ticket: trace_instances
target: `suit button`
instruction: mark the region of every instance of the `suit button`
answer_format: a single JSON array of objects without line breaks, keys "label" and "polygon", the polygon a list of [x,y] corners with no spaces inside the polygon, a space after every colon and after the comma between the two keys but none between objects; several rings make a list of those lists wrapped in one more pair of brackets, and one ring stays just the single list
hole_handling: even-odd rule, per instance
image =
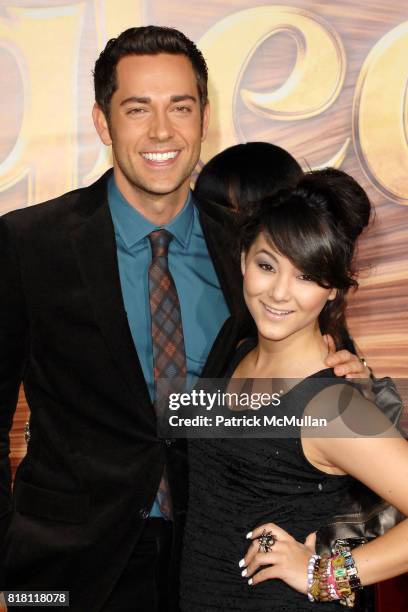
[{"label": "suit button", "polygon": [[142,519],[146,519],[148,518],[150,514],[148,510],[144,508],[143,508],[139,510],[139,515]]},{"label": "suit button", "polygon": [[173,440],[169,439],[167,439],[166,438],[165,443],[169,448],[173,443]]}]

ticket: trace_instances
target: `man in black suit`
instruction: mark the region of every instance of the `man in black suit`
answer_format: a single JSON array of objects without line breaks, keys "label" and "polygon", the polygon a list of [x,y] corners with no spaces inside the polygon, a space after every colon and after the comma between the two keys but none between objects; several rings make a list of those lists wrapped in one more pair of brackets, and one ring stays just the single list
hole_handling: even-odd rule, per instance
[{"label": "man in black suit", "polygon": [[[159,611],[177,609],[177,565],[186,500],[185,454],[182,444],[157,439],[154,407],[153,343],[150,330],[149,288],[146,280],[152,255],[150,234],[165,227],[172,235],[167,259],[178,290],[183,324],[187,376],[200,374],[215,336],[230,313],[227,325],[239,325],[242,308],[239,268],[232,262],[228,213],[209,205],[204,208],[189,193],[190,176],[198,160],[209,117],[206,65],[196,46],[177,30],[150,26],[128,30],[108,43],[96,64],[94,122],[102,141],[113,148],[113,169],[89,187],[76,190],[47,203],[7,214],[0,221],[0,544],[2,569],[1,589],[69,591],[72,612]],[[11,497],[9,455],[9,434],[21,380],[30,406],[30,435],[27,454],[18,469]],[[171,516],[166,516],[157,494],[165,472],[170,486],[172,506]],[[357,359],[344,355],[350,371],[360,369]]]}]

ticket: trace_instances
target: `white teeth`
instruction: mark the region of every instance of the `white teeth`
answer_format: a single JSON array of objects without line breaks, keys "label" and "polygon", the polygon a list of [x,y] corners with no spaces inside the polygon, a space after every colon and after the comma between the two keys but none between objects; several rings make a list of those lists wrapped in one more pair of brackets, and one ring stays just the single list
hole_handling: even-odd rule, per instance
[{"label": "white teeth", "polygon": [[172,152],[158,153],[142,153],[142,156],[146,159],[150,161],[161,162],[166,161],[170,159],[174,159],[178,154],[178,151],[170,151]]},{"label": "white teeth", "polygon": [[289,314],[294,311],[289,310],[289,311],[278,310],[267,306],[268,305],[264,305],[266,309],[267,310],[273,314],[280,315],[284,315]]}]

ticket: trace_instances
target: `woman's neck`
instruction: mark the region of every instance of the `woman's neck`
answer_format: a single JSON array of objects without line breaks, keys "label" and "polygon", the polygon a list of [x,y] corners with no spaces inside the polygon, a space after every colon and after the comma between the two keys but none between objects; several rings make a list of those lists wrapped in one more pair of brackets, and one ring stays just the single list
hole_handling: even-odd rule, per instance
[{"label": "woman's neck", "polygon": [[325,360],[328,354],[328,348],[317,325],[315,327],[304,329],[282,340],[274,341],[258,335],[258,344],[249,355],[250,359],[247,365],[254,373],[246,375],[258,378],[303,378],[326,367]]}]

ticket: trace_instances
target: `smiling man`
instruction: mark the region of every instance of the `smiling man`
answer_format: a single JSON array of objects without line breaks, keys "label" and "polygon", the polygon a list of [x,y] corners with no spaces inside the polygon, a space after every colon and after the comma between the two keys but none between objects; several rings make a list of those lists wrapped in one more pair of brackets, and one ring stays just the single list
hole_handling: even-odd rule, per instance
[{"label": "smiling man", "polygon": [[[160,53],[153,55],[127,55],[119,60],[116,69],[116,88],[107,109],[103,97],[103,84],[99,82],[98,63],[95,72],[96,94],[97,100],[93,113],[96,128],[105,145],[112,144],[114,160],[114,179],[117,187],[130,205],[158,226],[168,223],[184,208],[189,191],[191,176],[199,158],[201,142],[206,136],[210,111],[205,90],[199,91],[198,80],[188,55]],[[203,59],[200,67],[203,73],[205,65]],[[197,50],[197,64],[201,58]]]},{"label": "smiling man", "polygon": [[[177,609],[178,561],[186,503],[185,453],[182,444],[156,437],[157,380],[165,376],[188,381],[202,372],[212,344],[227,318],[230,326],[240,326],[242,307],[240,270],[230,256],[231,223],[226,212],[214,205],[201,206],[190,193],[190,181],[208,125],[207,66],[196,45],[175,29],[151,26],[129,29],[108,43],[94,66],[95,95],[94,124],[104,144],[113,146],[113,168],[89,187],[76,190],[47,203],[11,213],[0,219],[0,547],[4,568],[0,589],[70,591],[71,612],[171,611]],[[18,469],[11,497],[8,439],[21,380],[24,384],[31,413],[27,454]]]}]

